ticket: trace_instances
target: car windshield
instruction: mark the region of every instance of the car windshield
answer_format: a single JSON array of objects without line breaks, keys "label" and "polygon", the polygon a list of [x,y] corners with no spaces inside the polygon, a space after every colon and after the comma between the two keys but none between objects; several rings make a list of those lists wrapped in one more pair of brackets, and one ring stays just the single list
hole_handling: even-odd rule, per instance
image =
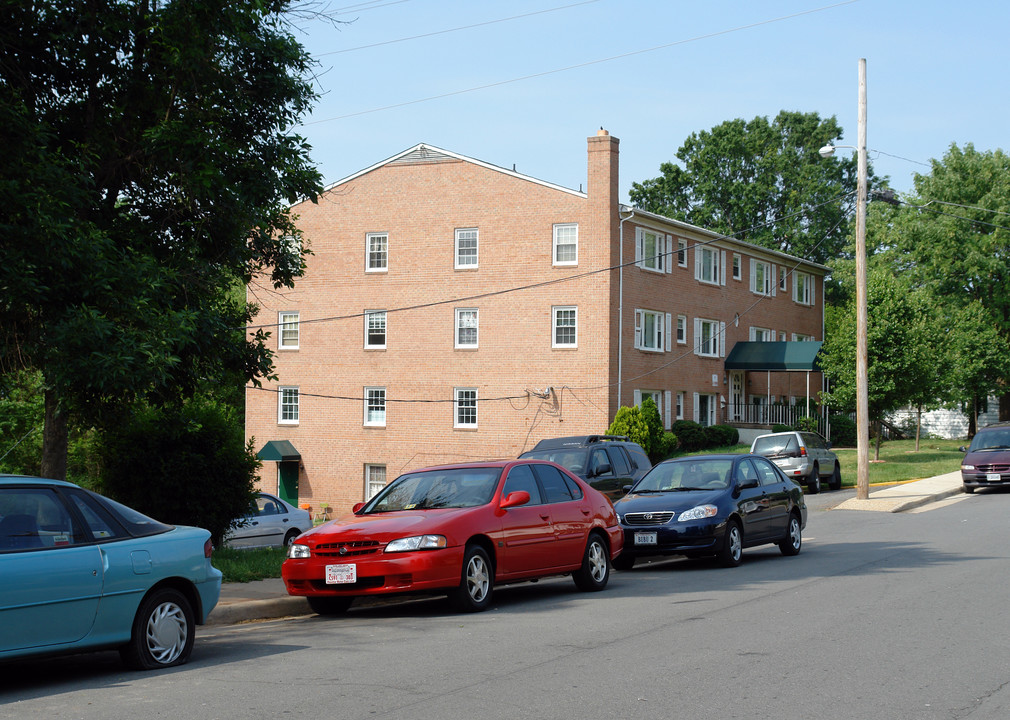
[{"label": "car windshield", "polygon": [[587,453],[583,450],[559,449],[532,451],[523,454],[523,459],[535,459],[551,461],[556,463],[576,474],[584,474],[586,470],[585,463]]},{"label": "car windshield", "polygon": [[725,489],[729,487],[729,479],[733,463],[732,459],[693,459],[693,458],[657,464],[634,488],[632,492],[673,492],[691,490]]},{"label": "car windshield", "polygon": [[1010,449],[1010,428],[1003,429],[983,430],[977,433],[970,444],[969,452],[985,450]]},{"label": "car windshield", "polygon": [[761,455],[773,455],[780,454],[787,451],[796,449],[796,443],[795,436],[791,435],[783,435],[781,436],[765,436],[756,438],[754,444],[752,452]]},{"label": "car windshield", "polygon": [[489,503],[496,488],[502,469],[497,467],[476,468],[465,467],[461,468],[449,468],[411,473],[399,477],[382,490],[361,512],[365,514],[424,509],[475,507]]}]

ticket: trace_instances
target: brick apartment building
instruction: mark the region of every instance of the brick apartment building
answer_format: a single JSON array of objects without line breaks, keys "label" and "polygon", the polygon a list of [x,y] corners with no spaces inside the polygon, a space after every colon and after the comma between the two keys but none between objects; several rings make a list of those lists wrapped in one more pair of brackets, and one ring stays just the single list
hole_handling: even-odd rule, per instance
[{"label": "brick apartment building", "polygon": [[820,390],[820,374],[768,373],[738,362],[727,370],[727,356],[753,342],[823,340],[823,267],[618,203],[618,140],[603,130],[589,139],[587,192],[568,189],[422,143],[328,187],[316,204],[305,202],[294,208],[310,250],[305,274],[291,291],[251,284],[247,298],[261,307],[258,323],[272,325],[278,381],[247,391],[246,431],[265,460],[260,485],[290,499],[343,512],[404,471],[432,464],[516,456],[546,437],[605,432],[618,408],[653,396],[667,425],[680,418],[712,423],[770,422],[753,411],[777,403],[801,401]]}]

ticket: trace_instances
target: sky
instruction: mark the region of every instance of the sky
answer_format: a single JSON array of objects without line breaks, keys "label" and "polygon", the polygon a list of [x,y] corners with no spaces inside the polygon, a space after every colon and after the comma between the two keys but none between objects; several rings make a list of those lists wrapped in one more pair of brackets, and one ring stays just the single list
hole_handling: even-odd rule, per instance
[{"label": "sky", "polygon": [[911,192],[914,173],[929,173],[929,160],[942,158],[952,143],[982,150],[1006,149],[1010,115],[1010,3],[993,0],[965,0],[956,3],[933,0],[569,0],[377,0],[350,5],[350,0],[331,0],[327,8],[336,25],[318,19],[301,21],[298,37],[318,63],[315,87],[322,97],[296,130],[312,145],[311,155],[328,185],[423,142],[575,190],[586,187],[586,139],[602,127],[620,140],[620,200],[627,203],[631,183],[653,178],[689,136],[735,118],[775,117],[782,109],[836,117],[845,132],[841,144],[856,145],[859,58],[867,61],[867,148],[872,169],[900,192]]}]

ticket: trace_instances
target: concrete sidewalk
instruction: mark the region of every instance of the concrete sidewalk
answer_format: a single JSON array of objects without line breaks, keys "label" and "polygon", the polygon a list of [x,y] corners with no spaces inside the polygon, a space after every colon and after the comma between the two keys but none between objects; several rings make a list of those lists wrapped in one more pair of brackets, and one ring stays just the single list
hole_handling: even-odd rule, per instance
[{"label": "concrete sidewalk", "polygon": [[[305,598],[289,596],[280,577],[246,583],[227,583],[223,585],[220,600],[208,618],[207,625],[234,624],[249,621],[308,615],[312,613]],[[960,470],[943,475],[887,487],[876,490],[871,489],[869,498],[865,500],[850,499],[836,506],[833,510],[854,510],[888,512],[902,512],[962,493]],[[388,598],[376,597],[356,602],[363,603],[389,602]]]}]

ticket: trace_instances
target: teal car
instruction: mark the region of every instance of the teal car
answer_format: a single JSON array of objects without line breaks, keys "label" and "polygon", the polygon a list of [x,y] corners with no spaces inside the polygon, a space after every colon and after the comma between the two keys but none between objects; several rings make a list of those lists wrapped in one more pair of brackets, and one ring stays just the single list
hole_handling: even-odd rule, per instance
[{"label": "teal car", "polygon": [[0,662],[17,658],[117,648],[125,664],[136,669],[157,669],[186,663],[193,648],[196,625],[203,624],[220,597],[222,574],[211,565],[212,546],[208,530],[163,524],[119,503],[68,482],[21,476],[0,475],[0,616]]}]

